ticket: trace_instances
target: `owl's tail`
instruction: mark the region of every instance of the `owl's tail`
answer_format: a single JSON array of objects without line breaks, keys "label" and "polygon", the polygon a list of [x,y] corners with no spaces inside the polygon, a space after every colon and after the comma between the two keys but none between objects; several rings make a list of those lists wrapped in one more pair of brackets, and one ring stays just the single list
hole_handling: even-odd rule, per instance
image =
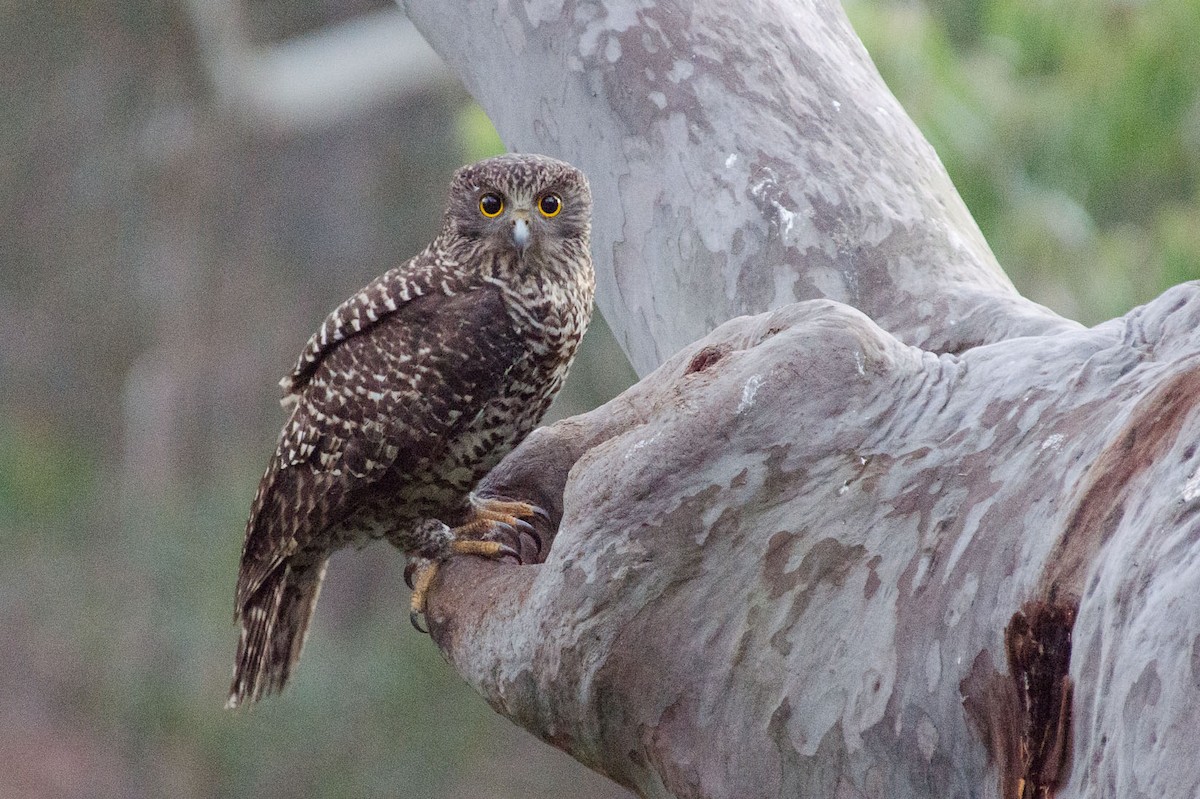
[{"label": "owl's tail", "polygon": [[253,702],[282,689],[302,651],[310,620],[320,592],[327,562],[297,564],[290,558],[279,563],[238,607],[237,617],[241,628],[227,708],[235,708],[247,700]]}]

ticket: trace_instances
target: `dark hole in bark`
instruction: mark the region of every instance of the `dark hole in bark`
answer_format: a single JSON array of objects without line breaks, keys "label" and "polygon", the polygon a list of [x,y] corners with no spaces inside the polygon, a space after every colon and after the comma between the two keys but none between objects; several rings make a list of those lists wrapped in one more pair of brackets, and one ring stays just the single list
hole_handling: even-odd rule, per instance
[{"label": "dark hole in bark", "polygon": [[704,371],[722,359],[729,351],[728,347],[712,346],[706,346],[700,350],[693,356],[686,369],[684,374],[689,374]]}]

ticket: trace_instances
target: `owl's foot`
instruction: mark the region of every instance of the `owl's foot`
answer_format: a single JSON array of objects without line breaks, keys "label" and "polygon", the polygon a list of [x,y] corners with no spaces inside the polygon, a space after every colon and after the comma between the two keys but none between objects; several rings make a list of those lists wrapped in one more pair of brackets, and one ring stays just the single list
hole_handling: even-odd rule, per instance
[{"label": "owl's foot", "polygon": [[[415,629],[422,633],[428,633],[428,629],[420,624],[425,611],[429,590],[442,562],[452,554],[476,555],[493,559],[512,557],[520,561],[519,553],[511,547],[498,541],[457,538],[449,542],[447,551],[444,556],[436,559],[423,558],[409,562],[405,570],[405,580],[413,590],[410,602],[410,621]],[[464,528],[460,527],[450,531],[455,536]]]},{"label": "owl's foot", "polygon": [[505,533],[516,537],[512,542],[515,549],[522,550],[520,534],[525,534],[533,541],[535,548],[534,556],[540,556],[543,549],[543,540],[536,527],[525,520],[537,518],[549,524],[550,519],[549,514],[543,509],[528,502],[488,497],[480,497],[472,493],[469,498],[471,505],[471,512],[467,522],[463,527],[473,527],[483,532],[485,537],[489,534],[493,536]]},{"label": "owl's foot", "polygon": [[527,536],[534,544],[533,558],[541,554],[543,542],[538,530],[525,519],[539,518],[548,522],[550,517],[544,510],[530,503],[497,498],[482,498],[473,494],[469,496],[470,509],[463,523],[451,530],[439,522],[430,522],[436,529],[430,529],[429,545],[421,552],[421,556],[410,561],[405,570],[405,579],[412,591],[410,621],[419,632],[429,632],[419,623],[424,615],[429,590],[442,562],[454,554],[473,555],[495,559],[513,557],[519,564],[533,559],[523,557],[529,550],[521,535]]}]

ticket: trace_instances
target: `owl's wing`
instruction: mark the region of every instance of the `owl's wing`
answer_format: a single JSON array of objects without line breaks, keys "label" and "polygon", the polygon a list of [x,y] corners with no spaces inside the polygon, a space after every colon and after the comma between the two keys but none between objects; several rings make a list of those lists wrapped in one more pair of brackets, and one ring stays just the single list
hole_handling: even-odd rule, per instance
[{"label": "owl's wing", "polygon": [[285,557],[322,543],[320,539],[353,512],[364,488],[369,488],[393,467],[436,460],[457,431],[469,424],[482,405],[500,392],[509,369],[524,355],[524,346],[512,327],[499,292],[491,286],[450,296],[440,293],[416,296],[367,327],[324,348],[304,383],[299,386],[292,412],[250,511],[238,588],[239,607]]},{"label": "owl's wing", "polygon": [[394,314],[415,298],[434,293],[443,294],[465,290],[455,271],[439,261],[436,247],[431,246],[402,265],[385,272],[332,311],[308,341],[291,373],[279,382],[285,393],[285,407],[295,400],[295,396],[313,375],[324,357],[340,343],[374,326]]}]

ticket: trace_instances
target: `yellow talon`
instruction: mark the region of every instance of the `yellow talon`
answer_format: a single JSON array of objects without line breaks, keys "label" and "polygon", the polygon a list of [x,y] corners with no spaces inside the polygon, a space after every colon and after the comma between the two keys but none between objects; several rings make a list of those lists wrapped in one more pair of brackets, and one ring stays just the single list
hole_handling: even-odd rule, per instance
[{"label": "yellow talon", "polygon": [[[472,497],[469,520],[450,531],[452,538],[444,555],[474,555],[494,559],[510,556],[521,562],[521,554],[512,547],[498,541],[481,539],[499,525],[510,528],[511,534],[526,533],[534,540],[540,553],[542,545],[541,538],[533,526],[523,520],[535,516],[548,518],[545,511],[527,502]],[[411,566],[414,575],[410,605],[410,621],[419,632],[428,633],[428,629],[420,623],[425,614],[429,591],[440,567],[441,559],[421,559]]]},{"label": "yellow talon", "polygon": [[550,521],[548,513],[541,508],[528,502],[490,498],[483,498],[472,495],[470,499],[471,508],[470,517],[471,521],[466,525],[476,537],[483,537],[496,526],[506,527],[517,536],[526,535],[532,540],[536,548],[536,555],[540,556],[544,548],[544,541],[537,527],[527,521],[537,517],[548,525]]},{"label": "yellow talon", "polygon": [[412,594],[410,601],[410,621],[416,630],[422,633],[428,633],[428,629],[421,626],[419,622],[425,611],[429,589],[441,565],[438,561],[430,561],[417,567]]},{"label": "yellow talon", "polygon": [[490,558],[498,558],[508,555],[515,555],[514,551],[509,547],[499,542],[473,539],[454,540],[450,545],[451,552],[455,554],[470,555],[477,555]]},{"label": "yellow talon", "polygon": [[[431,560],[423,563],[415,568],[415,575],[410,603],[410,623],[421,633],[429,633],[427,627],[422,627],[420,622],[425,613],[430,587],[440,568],[441,561]],[[500,542],[470,539],[452,541],[449,546],[450,554],[473,555],[496,559],[507,556],[511,556],[519,559],[518,553],[510,547]]]},{"label": "yellow talon", "polygon": [[528,502],[491,499],[471,498],[475,517],[487,518],[511,524],[511,520],[529,518],[536,516],[546,516],[545,512]]}]

